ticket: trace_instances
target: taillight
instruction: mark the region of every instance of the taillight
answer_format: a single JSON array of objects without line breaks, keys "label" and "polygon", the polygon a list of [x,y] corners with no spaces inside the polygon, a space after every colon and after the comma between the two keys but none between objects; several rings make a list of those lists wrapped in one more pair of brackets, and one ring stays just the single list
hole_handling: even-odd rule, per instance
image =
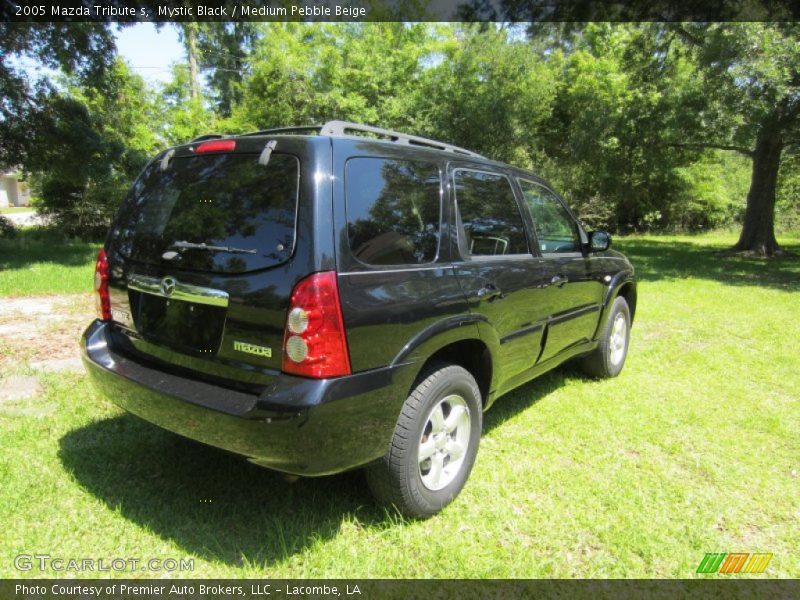
[{"label": "taillight", "polygon": [[101,249],[97,257],[94,282],[97,317],[103,320],[111,320],[111,312],[109,290],[109,271],[108,262],[105,250]]},{"label": "taillight", "polygon": [[236,146],[236,140],[216,140],[202,143],[196,147],[195,153],[226,152],[233,151]]},{"label": "taillight", "polygon": [[322,272],[310,275],[297,283],[292,293],[285,329],[283,352],[282,370],[287,373],[317,378],[327,378],[351,374],[349,356],[335,272]]}]

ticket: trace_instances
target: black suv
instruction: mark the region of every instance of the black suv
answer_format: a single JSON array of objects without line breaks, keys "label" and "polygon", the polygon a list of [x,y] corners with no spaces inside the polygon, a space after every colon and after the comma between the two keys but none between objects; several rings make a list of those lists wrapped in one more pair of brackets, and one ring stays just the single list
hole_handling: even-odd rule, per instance
[{"label": "black suv", "polygon": [[293,475],[320,476],[364,466],[373,493],[412,517],[436,513],[460,492],[474,464],[482,428],[482,414],[499,396],[569,359],[579,357],[593,376],[617,376],[625,360],[636,300],[633,268],[623,255],[609,250],[610,236],[603,232],[588,233],[546,182],[527,172],[441,142],[335,120],[320,127],[282,128],[235,136],[205,136],[157,155],[133,184],[97,259],[95,282],[98,317],[83,334],[83,362],[98,387],[117,405],[168,430],[245,456],[257,464]]}]

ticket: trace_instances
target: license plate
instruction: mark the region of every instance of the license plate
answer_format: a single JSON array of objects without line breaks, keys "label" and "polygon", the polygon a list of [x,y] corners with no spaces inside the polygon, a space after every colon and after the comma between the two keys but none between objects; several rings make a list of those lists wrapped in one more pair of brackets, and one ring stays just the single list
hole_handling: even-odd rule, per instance
[{"label": "license plate", "polygon": [[117,308],[112,308],[111,312],[112,314],[112,319],[117,322],[125,324],[131,324],[131,320],[130,313],[124,310]]}]

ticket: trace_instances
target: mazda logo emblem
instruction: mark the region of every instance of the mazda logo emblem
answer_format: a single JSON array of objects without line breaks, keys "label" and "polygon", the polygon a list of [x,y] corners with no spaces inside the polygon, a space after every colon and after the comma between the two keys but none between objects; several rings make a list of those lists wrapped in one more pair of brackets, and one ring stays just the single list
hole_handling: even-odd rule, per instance
[{"label": "mazda logo emblem", "polygon": [[175,289],[177,282],[174,278],[170,277],[165,277],[161,282],[160,287],[162,294],[167,297],[171,296]]}]

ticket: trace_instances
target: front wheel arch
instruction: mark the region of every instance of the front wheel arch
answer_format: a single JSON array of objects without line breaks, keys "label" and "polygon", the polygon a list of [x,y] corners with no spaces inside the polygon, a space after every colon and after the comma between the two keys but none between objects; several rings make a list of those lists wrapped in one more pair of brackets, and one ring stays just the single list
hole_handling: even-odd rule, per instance
[{"label": "front wheel arch", "polygon": [[[584,370],[588,375],[599,378],[609,378],[616,377],[621,371],[624,366],[629,346],[631,319],[629,306],[623,296],[617,295],[611,305],[609,310],[605,313],[598,329],[598,343],[596,348],[582,359],[581,363]],[[621,326],[619,335],[617,331],[618,320]]]},{"label": "front wheel arch", "polygon": [[621,285],[614,297],[614,298],[622,296],[627,302],[630,314],[630,324],[633,325],[636,310],[637,296],[637,289],[635,283],[632,281],[627,281]]}]

